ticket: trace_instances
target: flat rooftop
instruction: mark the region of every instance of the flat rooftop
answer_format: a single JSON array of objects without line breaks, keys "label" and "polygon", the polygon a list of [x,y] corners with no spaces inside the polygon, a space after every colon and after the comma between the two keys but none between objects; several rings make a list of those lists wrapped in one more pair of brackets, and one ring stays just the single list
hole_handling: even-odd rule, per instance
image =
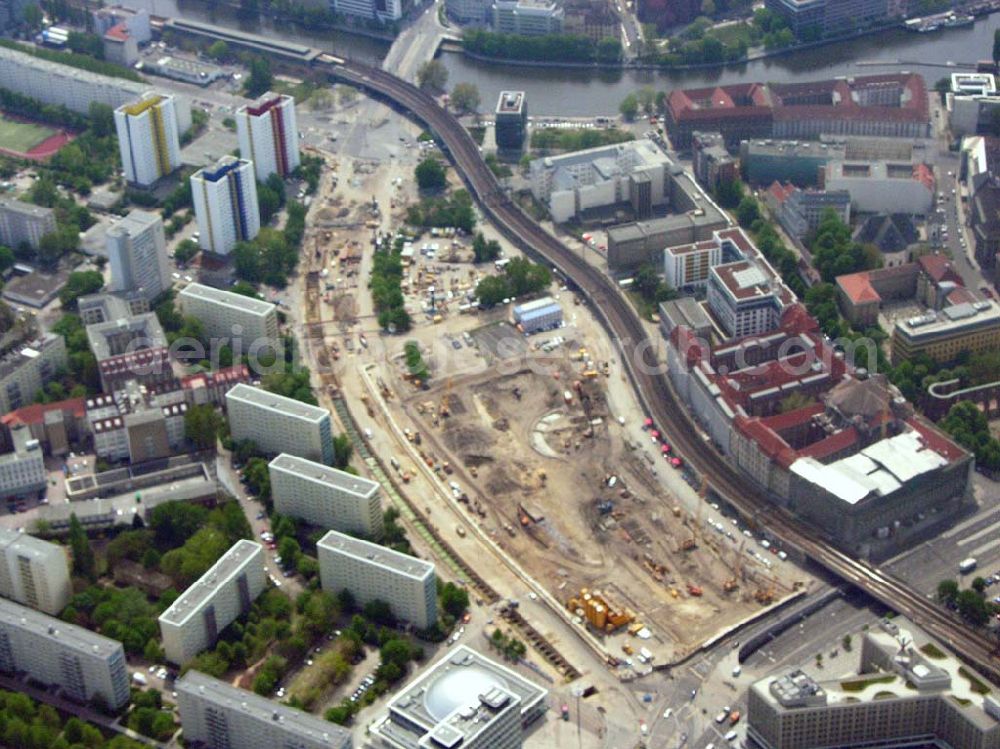
[{"label": "flat rooftop", "polygon": [[369,498],[379,490],[379,484],[374,481],[319,463],[285,453],[281,453],[268,464],[270,469],[284,472],[301,478],[325,487],[329,487],[362,498]]},{"label": "flat rooftop", "polygon": [[[517,699],[522,716],[535,710],[547,698],[547,691],[524,678],[515,672],[489,659],[465,645],[458,645],[399,693],[389,704],[389,715],[376,729],[377,733],[386,735],[401,744],[416,746],[422,736],[429,734],[439,743],[427,742],[429,746],[457,746],[467,738],[481,731],[493,716],[509,704],[512,698]],[[442,743],[440,739],[453,740],[457,743]]]},{"label": "flat rooftop", "polygon": [[316,422],[329,417],[329,412],[325,409],[255,387],[240,382],[226,393],[227,403],[230,398],[282,414]]},{"label": "flat rooftop", "polygon": [[418,580],[423,580],[435,571],[432,563],[401,553],[380,545],[359,539],[331,530],[317,542],[318,549],[327,549],[354,557],[382,567],[396,573]]},{"label": "flat rooftop", "polygon": [[105,233],[109,236],[116,236],[120,235],[133,236],[140,234],[145,231],[150,227],[162,222],[159,214],[141,210],[134,209],[125,216],[110,226]]},{"label": "flat rooftop", "polygon": [[499,95],[496,113],[520,113],[522,109],[525,95],[524,91],[501,91]]},{"label": "flat rooftop", "polygon": [[242,539],[234,544],[205,574],[194,583],[160,616],[159,620],[178,626],[182,625],[207,602],[226,583],[256,557],[263,557],[263,548],[258,542]]},{"label": "flat rooftop", "polygon": [[176,682],[174,687],[178,693],[194,695],[215,704],[238,712],[252,719],[270,725],[276,722],[286,731],[314,741],[327,742],[332,749],[350,746],[350,732],[342,727],[302,711],[233,686],[228,683],[208,676],[196,670],[190,670]]},{"label": "flat rooftop", "polygon": [[197,283],[190,283],[178,295],[183,299],[188,298],[205,301],[232,309],[256,315],[263,317],[276,309],[276,305],[263,300]]},{"label": "flat rooftop", "polygon": [[47,557],[56,552],[61,554],[65,557],[64,547],[48,542],[25,533],[20,532],[5,528],[0,528],[0,549],[5,550],[11,547],[19,555],[37,558]]},{"label": "flat rooftop", "polygon": [[122,644],[115,640],[90,631],[82,627],[65,622],[4,598],[0,598],[0,625],[18,628],[55,642],[80,654],[90,657],[107,657],[122,650]]}]

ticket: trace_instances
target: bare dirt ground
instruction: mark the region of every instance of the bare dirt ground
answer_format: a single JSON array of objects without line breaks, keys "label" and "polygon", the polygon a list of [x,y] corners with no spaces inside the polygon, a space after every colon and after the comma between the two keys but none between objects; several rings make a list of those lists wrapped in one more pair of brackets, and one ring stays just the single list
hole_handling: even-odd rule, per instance
[{"label": "bare dirt ground", "polygon": [[[437,463],[448,461],[455,492],[469,495],[465,506],[490,535],[561,602],[585,589],[600,590],[609,601],[628,609],[652,632],[652,640],[641,643],[662,658],[673,658],[695,648],[726,625],[761,610],[752,595],[760,588],[779,596],[787,590],[749,569],[744,572],[736,565],[745,557],[736,543],[720,544],[699,518],[687,517],[652,479],[642,459],[608,426],[611,419],[603,393],[604,377],[581,378],[581,363],[572,361],[566,353],[577,350],[581,342],[570,340],[550,358],[506,360],[479,373],[453,378],[426,391],[411,392],[401,406],[420,427],[424,454]],[[446,393],[449,417],[440,417],[440,405]],[[693,538],[698,548],[683,552],[682,543]],[[724,581],[737,579],[737,589],[724,592]],[[688,585],[701,588],[701,595],[692,595]],[[614,638],[629,638],[624,626]],[[396,392],[409,392],[403,382]]]}]

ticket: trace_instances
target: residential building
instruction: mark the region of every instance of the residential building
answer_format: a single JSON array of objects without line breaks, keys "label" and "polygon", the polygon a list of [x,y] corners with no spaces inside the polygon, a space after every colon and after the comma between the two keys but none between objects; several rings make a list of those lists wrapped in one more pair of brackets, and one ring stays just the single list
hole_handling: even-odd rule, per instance
[{"label": "residential building", "polygon": [[141,385],[135,380],[127,380],[112,394],[105,394],[88,398],[86,404],[86,418],[92,438],[95,455],[109,461],[127,460],[132,464],[167,458],[186,446],[185,415],[189,407],[186,390],[172,387],[172,382],[162,382],[151,386]]},{"label": "residential building", "polygon": [[[87,325],[86,330],[89,346],[97,361],[103,392],[112,394],[131,379],[145,385],[168,383],[174,377],[166,336],[154,312],[147,312],[142,314],[117,317]],[[114,310],[126,304],[123,300],[107,304]]]},{"label": "residential building", "polygon": [[254,441],[259,449],[265,453],[275,455],[286,453],[329,465],[333,465],[333,447],[330,411],[248,385],[240,383],[226,393],[226,409],[229,419],[232,437],[236,441],[247,439]]},{"label": "residential building", "polygon": [[370,542],[362,540],[331,530],[316,543],[322,589],[335,595],[346,588],[361,605],[374,600],[381,600],[390,606],[395,617],[408,623],[418,630],[427,629],[437,621],[437,601],[435,569],[433,564]]},{"label": "residential building", "polygon": [[279,344],[277,309],[275,304],[259,299],[196,283],[187,285],[178,295],[178,301],[185,314],[197,317],[202,323],[206,336],[220,345],[228,345],[237,359],[248,354],[256,359],[260,354],[273,352]]},{"label": "residential building", "polygon": [[251,104],[244,105],[237,109],[235,114],[238,141],[242,158],[252,161],[257,180],[263,182],[274,173],[285,179],[299,166],[300,160],[295,104],[293,97],[268,91]]},{"label": "residential building", "polygon": [[948,306],[938,313],[932,310],[922,315],[896,321],[892,335],[892,361],[894,365],[912,359],[918,354],[924,354],[941,363],[952,363],[961,353],[973,355],[1000,349],[1000,305],[992,301],[981,301]]},{"label": "residential building", "polygon": [[825,168],[823,183],[827,191],[848,191],[854,209],[864,213],[904,213],[916,215],[927,215],[935,206],[935,181],[933,171],[928,165],[879,161],[855,162],[838,160],[829,162]]},{"label": "residential building", "polygon": [[531,335],[538,332],[555,329],[562,326],[563,320],[563,310],[557,301],[551,297],[544,297],[533,301],[517,305],[513,309],[513,318],[515,323],[525,335]]},{"label": "residential building", "polygon": [[477,27],[484,27],[490,24],[492,20],[492,0],[446,0],[445,6],[448,17],[459,24]]},{"label": "residential building", "polygon": [[801,83],[775,84],[746,83],[698,89],[672,91],[667,99],[666,126],[673,146],[678,149],[690,149],[694,131],[719,131],[729,147],[734,148],[743,140],[770,138],[801,140],[818,138],[822,135],[874,136],[913,139],[929,137],[929,101],[924,79],[917,74],[901,73],[847,78]]},{"label": "residential building", "polygon": [[887,0],[766,0],[766,7],[784,19],[796,37],[805,40],[813,40],[823,37],[847,33],[887,23],[890,19],[890,10],[898,15],[898,8]]},{"label": "residential building", "polygon": [[213,646],[221,632],[232,622],[249,611],[251,604],[264,590],[267,584],[263,547],[258,543],[241,538],[202,577],[190,586],[158,619],[167,661],[182,666],[203,650]]},{"label": "residential building", "polygon": [[1000,104],[1000,92],[997,88],[994,75],[989,73],[965,73],[952,73],[950,90],[946,96],[946,106],[948,113],[948,123],[952,137],[959,138],[993,131]]},{"label": "residential building", "polygon": [[0,499],[11,499],[17,497],[36,497],[46,488],[48,479],[44,464],[44,455],[40,444],[31,434],[30,430],[24,428],[10,429],[5,436],[9,446],[9,451],[0,454]]},{"label": "residential building", "polygon": [[192,199],[200,235],[199,243],[202,249],[220,255],[229,255],[237,242],[253,240],[260,230],[260,219],[256,183],[251,162],[230,156],[223,156],[214,166],[201,169],[191,176]]},{"label": "residential building", "polygon": [[907,746],[988,749],[1000,743],[1000,704],[993,695],[975,688],[981,681],[966,665],[929,639],[908,620],[900,616],[871,627],[863,634],[860,651],[860,667],[857,674],[819,681],[800,670],[759,680],[749,689],[747,717],[747,746],[757,749],[805,749],[820,746],[863,746],[879,749]]},{"label": "residential building", "polygon": [[846,190],[802,190],[789,183],[783,185],[775,181],[764,195],[765,203],[789,235],[797,240],[803,240],[809,232],[815,231],[828,210],[832,210],[843,223],[849,226],[851,218],[851,194]]},{"label": "residential building", "polygon": [[176,698],[185,741],[190,745],[207,749],[339,749],[352,749],[351,731],[300,710],[236,687],[192,669],[175,682]]},{"label": "residential building", "polygon": [[332,0],[331,6],[334,11],[344,15],[376,20],[386,23],[400,20],[412,5],[408,0]]},{"label": "residential building", "polygon": [[594,2],[587,0],[570,0],[564,4],[563,34],[587,37],[596,43],[608,38],[619,40],[621,35],[621,23],[609,0],[598,0]]},{"label": "residential building", "polygon": [[120,23],[108,29],[102,37],[105,60],[124,66],[133,66],[139,59],[138,41],[130,32],[125,23]]},{"label": "residential building", "polygon": [[97,703],[115,711],[127,704],[130,698],[129,679],[123,646],[119,642],[0,597],[0,671],[9,674],[26,675],[35,681],[55,688],[66,697],[80,703]]},{"label": "residential building", "polygon": [[561,33],[563,29],[564,11],[562,5],[554,0],[494,0],[492,7],[493,30],[497,33],[524,36],[541,36]]},{"label": "residential building", "polygon": [[666,283],[673,289],[682,289],[686,287],[704,287],[708,282],[711,268],[722,263],[723,250],[722,241],[717,234],[704,241],[670,247],[664,249],[664,275]]},{"label": "residential building", "polygon": [[981,185],[972,199],[969,212],[976,259],[987,276],[995,279],[998,266],[997,259],[1000,248],[1000,185],[991,182]]},{"label": "residential building", "polygon": [[103,35],[110,29],[117,25],[123,25],[140,46],[152,40],[152,34],[148,10],[140,9],[132,9],[116,5],[101,7],[91,12],[94,33]]},{"label": "residential building", "polygon": [[180,167],[181,163],[180,142],[181,131],[173,95],[147,93],[137,101],[118,107],[114,114],[121,158],[126,180],[131,184],[142,187],[151,186]]},{"label": "residential building", "polygon": [[0,243],[11,248],[16,248],[24,243],[37,250],[42,237],[55,231],[57,227],[54,211],[50,208],[30,204],[14,199],[0,198]]},{"label": "residential building", "polygon": [[39,539],[24,533],[4,528],[0,530],[0,595],[37,610],[52,615],[58,615],[66,606],[72,593],[69,571],[69,559],[65,547]]},{"label": "residential building", "polygon": [[85,419],[85,399],[81,397],[43,404],[34,403],[9,412],[0,418],[0,429],[6,428],[12,430],[22,427],[29,431],[32,438],[38,440],[45,455],[60,457],[69,454],[71,446],[82,445],[88,432]]},{"label": "residential building", "polygon": [[710,191],[716,191],[721,184],[738,180],[740,176],[736,161],[729,153],[725,145],[725,140],[719,132],[694,132],[692,135],[693,171],[699,183]]},{"label": "residential building", "polygon": [[176,698],[185,741],[190,745],[209,749],[352,749],[352,740],[350,731],[306,712],[242,689],[191,669],[175,682]]},{"label": "residential building", "polygon": [[736,338],[759,335],[772,330],[777,326],[784,307],[782,293],[784,289],[776,278],[757,262],[749,259],[711,267],[708,284],[708,304],[728,336]]},{"label": "residential building", "polygon": [[387,715],[377,720],[371,728],[376,747],[383,749],[410,749],[414,747],[462,747],[466,749],[519,749],[523,744],[524,731],[544,714],[548,692],[512,670],[489,659],[465,645],[458,645],[403,689],[389,702]]},{"label": "residential building", "polygon": [[110,290],[139,296],[151,302],[170,287],[171,281],[167,258],[166,243],[163,223],[160,214],[134,209],[115,223],[106,231],[106,245],[111,268]]},{"label": "residential building", "polygon": [[498,147],[502,149],[521,151],[528,129],[528,111],[525,91],[502,91],[499,96],[495,114],[495,136]]},{"label": "residential building", "polygon": [[269,463],[270,487],[276,511],[283,515],[303,520],[311,525],[377,540],[383,536],[383,518],[379,483],[325,465],[288,454],[280,454]]},{"label": "residential building", "polygon": [[147,84],[115,77],[106,76],[43,59],[19,50],[2,48],[0,52],[0,86],[46,104],[61,105],[79,114],[88,114],[90,103],[98,102],[114,109],[136,100],[146,91]]},{"label": "residential building", "polygon": [[638,219],[650,218],[654,209],[670,202],[669,172],[675,165],[651,140],[638,140],[532,160],[529,168],[533,196],[547,206],[554,222],[563,223],[588,211],[626,203],[630,204]]},{"label": "residential building", "polygon": [[57,370],[67,365],[67,354],[65,340],[61,335],[48,333],[37,339],[16,347],[0,357],[0,413],[6,413],[32,403],[45,384],[54,376]]}]

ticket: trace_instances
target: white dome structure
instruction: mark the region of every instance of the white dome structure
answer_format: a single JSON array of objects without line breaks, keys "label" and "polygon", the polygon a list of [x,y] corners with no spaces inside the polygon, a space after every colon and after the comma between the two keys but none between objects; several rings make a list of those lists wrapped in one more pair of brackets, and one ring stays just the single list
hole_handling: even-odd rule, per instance
[{"label": "white dome structure", "polygon": [[508,689],[506,682],[496,674],[477,665],[454,666],[447,673],[437,677],[424,694],[424,706],[428,714],[436,721],[442,721],[457,709],[477,706],[480,701],[478,697],[497,687]]}]

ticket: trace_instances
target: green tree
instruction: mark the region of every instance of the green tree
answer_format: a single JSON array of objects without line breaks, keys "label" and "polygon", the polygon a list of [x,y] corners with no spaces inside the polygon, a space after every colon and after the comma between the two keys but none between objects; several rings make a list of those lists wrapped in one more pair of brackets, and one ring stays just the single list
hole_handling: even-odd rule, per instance
[{"label": "green tree", "polygon": [[32,31],[36,31],[40,29],[43,21],[43,14],[41,9],[37,3],[31,3],[23,7],[23,17],[27,28]]},{"label": "green tree", "polygon": [[200,250],[198,243],[191,239],[185,239],[180,242],[175,250],[175,260],[179,265],[183,265],[190,261]]},{"label": "green tree", "polygon": [[978,576],[972,580],[971,587],[974,591],[980,595],[983,595],[985,591],[987,586],[985,578]]},{"label": "green tree", "polygon": [[96,580],[97,573],[95,556],[89,540],[83,527],[75,513],[72,513],[70,518],[69,535],[69,542],[72,555],[74,573],[92,582]]},{"label": "green tree", "polygon": [[254,98],[258,97],[270,90],[273,83],[273,76],[269,60],[265,57],[261,56],[255,56],[250,60],[249,67],[249,75],[245,83],[244,89],[247,96]]},{"label": "green tree", "polygon": [[947,605],[953,605],[956,601],[960,590],[957,581],[950,579],[939,581],[937,588],[937,598],[940,603]]},{"label": "green tree", "polygon": [[447,183],[445,168],[437,158],[429,157],[422,160],[417,166],[415,170],[415,175],[418,186],[421,190],[432,191],[444,189]]},{"label": "green tree", "polygon": [[460,114],[467,114],[477,112],[480,105],[480,94],[478,89],[474,84],[466,82],[460,82],[453,87],[450,99],[451,106]]},{"label": "green tree", "polygon": [[716,190],[716,197],[720,205],[725,208],[732,210],[737,208],[740,204],[744,197],[744,191],[743,184],[737,179],[721,181]]},{"label": "green tree", "polygon": [[481,232],[478,232],[474,238],[472,246],[474,257],[473,263],[491,262],[500,257],[501,251],[501,247],[498,241],[494,240],[487,240]]},{"label": "green tree", "polygon": [[59,294],[60,301],[64,310],[71,310],[76,308],[76,302],[80,296],[96,293],[103,287],[104,283],[103,275],[98,271],[85,271],[81,272],[74,272],[70,274],[65,285]]},{"label": "green tree", "polygon": [[207,55],[217,61],[222,61],[228,59],[230,52],[228,45],[225,41],[220,40],[211,44],[206,51]]},{"label": "green tree", "polygon": [[738,223],[745,228],[751,227],[760,217],[760,211],[758,203],[754,197],[747,195],[742,198],[739,203],[736,211]]},{"label": "green tree", "polygon": [[353,453],[353,444],[350,438],[346,433],[342,433],[333,438],[334,461],[334,466],[342,470],[349,466],[351,457]]},{"label": "green tree", "polygon": [[973,590],[964,590],[959,593],[957,597],[956,602],[959,614],[967,621],[975,626],[983,626],[989,621],[989,610],[987,605],[982,596]]},{"label": "green tree", "polygon": [[476,287],[476,296],[480,304],[486,308],[492,308],[510,296],[510,287],[505,277],[501,275],[495,276],[488,276],[479,281]]},{"label": "green tree", "polygon": [[636,93],[629,93],[622,101],[619,107],[620,112],[626,121],[633,121],[637,117],[639,110],[639,101]]},{"label": "green tree", "polygon": [[184,417],[185,437],[194,444],[197,449],[214,449],[221,424],[221,417],[210,404],[190,406]]},{"label": "green tree", "polygon": [[421,65],[417,72],[417,79],[419,88],[436,93],[444,93],[448,78],[448,70],[440,60],[433,59],[425,62]]},{"label": "green tree", "polygon": [[447,613],[456,618],[462,616],[468,608],[469,604],[469,599],[468,592],[463,588],[451,582],[447,582],[442,587],[440,597],[443,610]]}]

